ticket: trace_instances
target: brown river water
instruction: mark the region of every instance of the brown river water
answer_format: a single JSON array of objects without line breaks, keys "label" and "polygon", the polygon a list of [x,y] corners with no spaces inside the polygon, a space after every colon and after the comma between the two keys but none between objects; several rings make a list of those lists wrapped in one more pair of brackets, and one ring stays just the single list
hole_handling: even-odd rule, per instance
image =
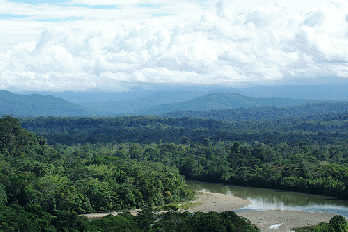
[{"label": "brown river water", "polygon": [[330,197],[315,195],[294,192],[270,189],[262,188],[245,187],[221,184],[200,182],[196,181],[186,180],[187,184],[194,190],[199,191],[203,191],[215,193],[219,193],[236,196],[250,201],[251,204],[243,208],[236,211],[237,212],[267,210],[293,210],[298,211],[321,212],[328,212],[342,215],[343,216],[348,217],[348,201],[335,199]]}]

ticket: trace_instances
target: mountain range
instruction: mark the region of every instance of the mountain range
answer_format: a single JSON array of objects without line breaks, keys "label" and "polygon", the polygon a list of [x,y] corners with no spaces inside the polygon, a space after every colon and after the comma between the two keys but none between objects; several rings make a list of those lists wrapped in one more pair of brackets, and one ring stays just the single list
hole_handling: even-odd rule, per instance
[{"label": "mountain range", "polygon": [[25,95],[14,94],[10,92],[2,90],[0,93],[0,115],[4,115],[21,117],[36,116],[93,116],[93,113],[89,111],[89,109],[77,104],[69,102],[60,98],[55,97],[51,95],[41,95],[37,94]]},{"label": "mountain range", "polygon": [[[141,114],[150,115],[155,115],[151,112],[153,107],[159,106],[160,107],[165,104],[172,105],[181,102],[185,102],[195,98],[203,95],[204,93],[199,92],[177,91],[170,92],[168,91],[161,91],[156,93],[136,99],[130,100],[119,101],[119,100],[112,101],[98,102],[93,102],[81,103],[81,105],[85,107],[93,110],[97,112],[102,112],[103,115],[113,116],[124,115],[143,115]],[[164,110],[160,112],[160,114],[163,112],[169,112]]]},{"label": "mountain range", "polygon": [[[214,119],[228,121],[236,121],[272,117],[293,117],[297,115],[307,115],[332,112],[342,112],[348,109],[346,103],[333,103],[333,101],[297,99],[274,97],[267,98],[246,96],[239,93],[227,92],[208,93],[203,91],[162,91],[152,94],[129,100],[119,100],[124,98],[111,98],[107,101],[103,102],[89,102],[73,103],[58,97],[50,95],[41,95],[37,94],[25,95],[16,94],[6,91],[0,91],[0,115],[9,115],[26,117],[31,116],[57,116],[110,117],[124,115],[151,115],[167,117],[195,117],[207,119]],[[307,109],[312,109],[312,113]]]},{"label": "mountain range", "polygon": [[256,98],[250,97],[236,93],[211,93],[183,102],[174,103],[168,104],[162,104],[141,109],[135,112],[136,114],[145,115],[160,115],[171,112],[180,111],[202,111],[213,110],[228,109],[245,108],[261,106],[273,106],[280,107],[293,106],[297,106],[308,103],[314,103],[320,101],[310,100],[305,100],[299,99],[299,100],[287,98]]}]

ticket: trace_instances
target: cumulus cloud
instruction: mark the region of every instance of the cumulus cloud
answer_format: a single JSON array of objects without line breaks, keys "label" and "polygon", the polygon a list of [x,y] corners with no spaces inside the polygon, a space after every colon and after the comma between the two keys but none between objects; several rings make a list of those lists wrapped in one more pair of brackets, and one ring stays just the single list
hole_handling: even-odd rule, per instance
[{"label": "cumulus cloud", "polygon": [[[133,83],[169,83],[237,85],[243,83],[264,84],[300,82],[304,79],[314,81],[325,78],[332,81],[348,77],[348,4],[344,1],[325,1],[312,8],[302,10],[295,1],[269,1],[270,5],[262,5],[251,8],[236,9],[235,1],[219,0],[214,8],[206,10],[198,9],[198,4],[187,3],[195,13],[201,15],[197,19],[168,24],[164,18],[148,19],[141,22],[125,23],[110,23],[106,26],[96,29],[80,28],[75,26],[53,27],[44,29],[38,41],[18,45],[6,52],[0,53],[0,88],[12,87],[36,89],[80,89],[97,88],[120,89],[122,85]],[[93,1],[76,0],[88,4],[94,4]],[[175,17],[167,17],[174,21]],[[104,5],[110,1],[103,1]],[[252,0],[247,4],[253,4]]]},{"label": "cumulus cloud", "polygon": [[129,0],[125,1],[119,0],[121,1],[109,0],[74,0],[70,3],[73,4],[78,4],[95,5],[111,5],[128,4],[138,4],[142,2],[143,1],[137,0]]}]

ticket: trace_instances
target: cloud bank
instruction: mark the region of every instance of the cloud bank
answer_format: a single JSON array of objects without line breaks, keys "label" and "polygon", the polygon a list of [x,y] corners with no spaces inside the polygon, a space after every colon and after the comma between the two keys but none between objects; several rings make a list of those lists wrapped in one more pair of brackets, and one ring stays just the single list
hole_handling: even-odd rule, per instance
[{"label": "cloud bank", "polygon": [[[235,86],[252,84],[263,85],[273,85],[303,83],[328,83],[343,81],[348,77],[348,4],[344,1],[325,1],[314,6],[300,7],[296,1],[276,1],[250,7],[236,7],[236,1],[219,0],[213,8],[204,8],[202,4],[177,1],[176,5],[163,4],[154,9],[160,16],[134,21],[113,21],[111,16],[105,15],[96,21],[87,19],[81,24],[53,24],[42,31],[39,40],[20,44],[0,53],[0,89],[60,90],[89,89],[95,88],[99,89],[120,90],[139,83],[212,84]],[[88,0],[76,0],[75,2],[93,5],[96,1]],[[115,9],[109,10],[104,9],[104,13],[116,13]],[[83,11],[75,14],[85,17]],[[192,10],[192,18],[187,14]],[[103,5],[111,2],[104,0]],[[247,3],[252,5],[254,0]]]}]

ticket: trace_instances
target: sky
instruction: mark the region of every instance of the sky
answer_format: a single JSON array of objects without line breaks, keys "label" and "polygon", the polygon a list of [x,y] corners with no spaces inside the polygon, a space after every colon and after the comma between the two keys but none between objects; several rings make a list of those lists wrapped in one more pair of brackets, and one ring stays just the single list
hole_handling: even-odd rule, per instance
[{"label": "sky", "polygon": [[216,85],[234,87],[248,86],[307,85],[346,83],[348,76],[348,0],[220,0],[214,1],[194,0],[36,0],[0,0],[0,90],[62,91],[67,90],[89,90],[124,91],[137,86],[162,85]]}]

